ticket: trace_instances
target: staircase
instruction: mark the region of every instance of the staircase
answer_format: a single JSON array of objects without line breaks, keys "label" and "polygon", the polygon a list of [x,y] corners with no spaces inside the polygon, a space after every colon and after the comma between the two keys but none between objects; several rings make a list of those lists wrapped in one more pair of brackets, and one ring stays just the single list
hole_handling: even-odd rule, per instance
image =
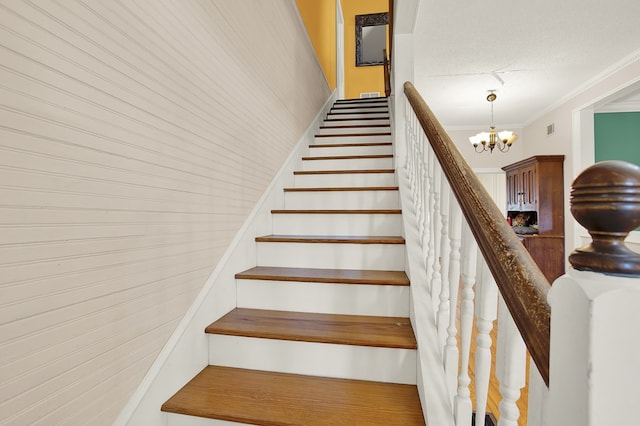
[{"label": "staircase", "polygon": [[258,266],[236,274],[237,308],[205,328],[209,341],[209,365],[164,404],[161,409],[168,414],[168,425],[258,424],[263,425],[424,425],[416,384],[416,343],[409,318],[409,283],[405,272],[405,253],[399,197],[394,168],[387,99],[373,99],[336,101],[302,161],[302,170],[294,172],[294,188],[285,188],[284,209],[272,211],[273,234],[256,237]]}]

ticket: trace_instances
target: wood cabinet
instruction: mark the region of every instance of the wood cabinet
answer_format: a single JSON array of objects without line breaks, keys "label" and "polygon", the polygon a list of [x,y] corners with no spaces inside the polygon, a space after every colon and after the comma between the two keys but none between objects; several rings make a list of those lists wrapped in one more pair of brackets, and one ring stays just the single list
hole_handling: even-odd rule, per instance
[{"label": "wood cabinet", "polygon": [[507,181],[507,211],[536,211],[538,198],[537,171],[536,164],[508,171],[506,175]]},{"label": "wood cabinet", "polygon": [[564,274],[564,257],[564,236],[528,235],[521,235],[519,237],[525,247],[529,252],[536,263],[540,268],[549,282],[552,283],[555,279]]},{"label": "wood cabinet", "polygon": [[546,156],[535,156],[502,168],[506,174],[506,193],[508,217],[513,221],[519,223],[524,219],[527,226],[522,228],[514,227],[524,245],[530,253],[547,278],[551,282],[564,273],[564,188],[563,167],[564,155],[550,155]]}]

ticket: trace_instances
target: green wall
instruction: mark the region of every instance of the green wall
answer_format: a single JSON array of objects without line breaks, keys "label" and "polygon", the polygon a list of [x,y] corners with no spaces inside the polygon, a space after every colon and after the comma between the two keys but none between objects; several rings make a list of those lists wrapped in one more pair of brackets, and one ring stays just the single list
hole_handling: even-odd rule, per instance
[{"label": "green wall", "polygon": [[607,160],[623,160],[640,166],[640,112],[624,112],[622,113],[596,113],[594,117],[595,147],[595,162]]}]

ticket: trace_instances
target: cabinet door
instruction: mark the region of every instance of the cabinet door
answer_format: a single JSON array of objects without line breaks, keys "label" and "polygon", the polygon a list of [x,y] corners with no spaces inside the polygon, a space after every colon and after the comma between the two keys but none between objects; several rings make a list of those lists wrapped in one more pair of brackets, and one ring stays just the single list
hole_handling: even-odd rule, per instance
[{"label": "cabinet door", "polygon": [[520,174],[521,182],[522,182],[521,201],[522,206],[521,210],[526,211],[533,211],[537,210],[538,195],[537,172],[537,167],[533,165],[521,170]]},{"label": "cabinet door", "polygon": [[506,176],[507,192],[506,196],[507,200],[507,211],[519,211],[520,207],[519,194],[521,185],[520,184],[520,176],[518,171],[507,172]]}]

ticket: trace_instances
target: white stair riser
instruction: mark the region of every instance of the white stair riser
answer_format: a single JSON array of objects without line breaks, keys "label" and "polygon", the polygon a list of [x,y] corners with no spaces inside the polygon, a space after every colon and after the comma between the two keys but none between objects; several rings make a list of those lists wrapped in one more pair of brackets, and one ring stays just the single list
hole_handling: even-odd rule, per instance
[{"label": "white stair riser", "polygon": [[[390,121],[388,117],[383,119],[349,119],[345,120],[341,119],[334,120],[328,119],[323,122],[322,126],[339,126],[362,125],[366,126],[371,125],[390,125]],[[338,117],[332,117],[335,118],[340,118]]]},{"label": "white stair riser", "polygon": [[394,169],[394,161],[393,157],[383,157],[381,158],[365,158],[329,159],[324,159],[302,160],[302,170],[305,171],[330,170],[366,170],[389,169]]},{"label": "white stair riser", "polygon": [[311,145],[309,152],[309,156],[314,157],[339,156],[366,155],[393,155],[393,145],[368,145],[364,144],[359,146],[333,146],[323,147]]},{"label": "white stair riser", "polygon": [[360,143],[383,142],[391,142],[391,135],[378,135],[346,136],[332,136],[314,137],[314,141],[313,144],[318,144],[322,145],[331,144],[347,144]]},{"label": "white stair riser", "polygon": [[404,270],[404,252],[405,246],[401,244],[365,244],[343,243],[311,243],[289,242],[257,242],[257,266],[340,269]]},{"label": "white stair riser", "polygon": [[340,106],[332,108],[329,112],[329,114],[342,113],[351,113],[355,114],[366,113],[374,113],[389,114],[389,110],[387,106],[359,106],[352,105],[348,106]]},{"label": "white stair riser", "polygon": [[342,111],[338,113],[331,113],[327,114],[326,119],[330,120],[331,119],[356,119],[354,120],[363,119],[389,119],[389,113],[347,113]]},{"label": "white stair riser", "polygon": [[402,235],[402,219],[400,214],[320,214],[302,213],[298,214],[289,213],[285,214],[273,214],[273,234],[286,235],[362,235],[380,236]]},{"label": "white stair riser", "polygon": [[238,279],[237,284],[237,305],[241,308],[263,309],[334,314],[403,317],[409,317],[409,286],[403,286],[306,282],[255,280]]},{"label": "white stair riser", "polygon": [[246,425],[245,423],[240,423],[232,422],[221,420],[205,418],[173,413],[166,413],[169,415],[167,417],[168,421],[167,426],[223,426]]},{"label": "white stair riser", "polygon": [[361,105],[388,105],[388,100],[385,98],[380,99],[370,98],[358,98],[354,99],[344,99],[338,100],[333,104],[336,106],[341,106],[348,105],[346,106]]},{"label": "white stair riser", "polygon": [[294,186],[298,188],[341,187],[376,187],[397,186],[396,178],[394,173],[350,173],[346,174],[342,173],[340,174],[309,174],[295,175],[294,180]]},{"label": "white stair riser", "polygon": [[[387,124],[385,127],[336,127],[322,128],[318,129],[317,134],[323,135],[334,134],[350,134],[373,133],[390,133],[390,128]],[[330,126],[341,126],[338,124],[331,124]],[[370,125],[373,123],[368,123],[364,125]]]},{"label": "white stair riser", "polygon": [[416,384],[416,350],[369,347],[309,342],[286,341],[280,340],[220,335],[209,335],[209,364],[214,365],[298,374],[409,384]]},{"label": "white stair riser", "polygon": [[381,190],[379,191],[305,191],[286,192],[284,198],[284,209],[400,209],[399,195],[397,190]]}]

